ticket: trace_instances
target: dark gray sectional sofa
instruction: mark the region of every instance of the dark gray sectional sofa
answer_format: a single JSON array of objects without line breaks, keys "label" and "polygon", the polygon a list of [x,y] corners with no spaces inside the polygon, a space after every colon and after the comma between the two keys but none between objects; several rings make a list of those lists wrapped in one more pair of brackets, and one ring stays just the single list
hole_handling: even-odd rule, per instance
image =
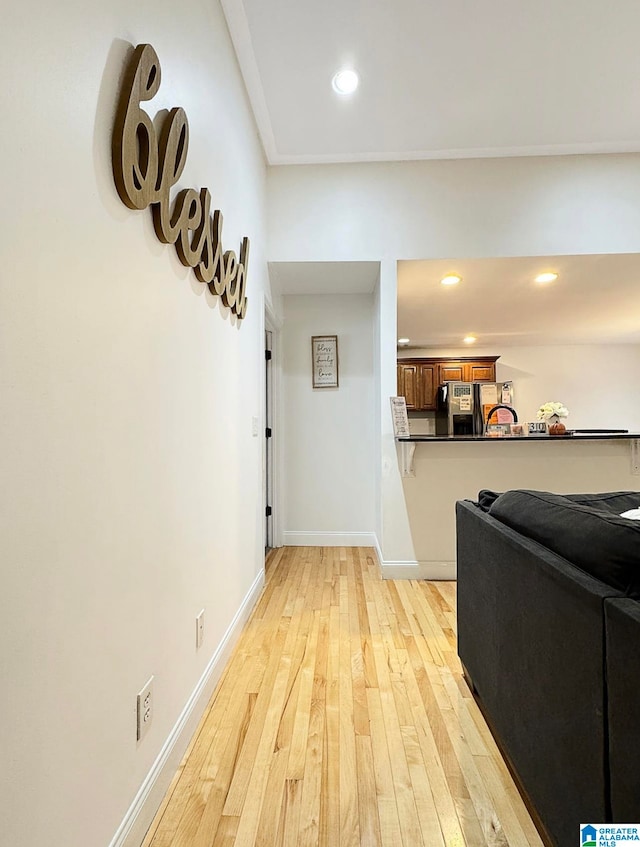
[{"label": "dark gray sectional sofa", "polygon": [[592,495],[556,495],[545,492],[513,491],[500,495],[481,491],[478,502],[457,502],[458,651],[466,673],[495,736],[544,829],[546,839],[557,847],[572,847],[579,842],[579,824],[604,822],[629,823],[640,821],[640,559],[640,522],[619,517],[621,512],[640,506],[640,492],[621,492]]}]

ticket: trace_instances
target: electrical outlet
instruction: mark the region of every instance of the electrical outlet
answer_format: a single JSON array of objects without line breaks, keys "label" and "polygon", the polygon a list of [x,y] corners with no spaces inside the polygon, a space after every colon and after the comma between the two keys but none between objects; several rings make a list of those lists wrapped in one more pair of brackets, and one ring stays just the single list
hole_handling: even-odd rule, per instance
[{"label": "electrical outlet", "polygon": [[137,740],[140,741],[146,734],[152,721],[154,708],[153,695],[153,682],[154,678],[152,675],[137,696]]},{"label": "electrical outlet", "polygon": [[253,437],[257,437],[259,433],[259,421],[258,417],[254,416],[252,418],[252,435]]},{"label": "electrical outlet", "polygon": [[204,637],[204,617],[205,611],[203,608],[196,618],[196,649],[200,648],[202,645]]}]

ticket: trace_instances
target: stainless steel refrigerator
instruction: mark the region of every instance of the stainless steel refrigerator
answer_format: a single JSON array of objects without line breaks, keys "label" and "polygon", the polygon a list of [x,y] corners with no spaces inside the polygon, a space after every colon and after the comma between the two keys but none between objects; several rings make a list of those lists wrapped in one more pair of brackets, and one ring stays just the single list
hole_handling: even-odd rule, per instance
[{"label": "stainless steel refrigerator", "polygon": [[517,414],[513,406],[513,382],[507,382],[448,382],[441,385],[438,394],[438,411],[436,415],[436,434],[454,436],[485,435],[489,417],[491,423],[507,424],[518,422]]}]

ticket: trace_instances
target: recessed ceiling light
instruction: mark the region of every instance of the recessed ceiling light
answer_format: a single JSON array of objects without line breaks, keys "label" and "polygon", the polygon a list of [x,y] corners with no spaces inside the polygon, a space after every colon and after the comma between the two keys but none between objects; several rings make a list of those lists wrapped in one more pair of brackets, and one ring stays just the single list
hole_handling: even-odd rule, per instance
[{"label": "recessed ceiling light", "polygon": [[554,272],[544,272],[535,277],[535,281],[539,283],[545,283],[554,281],[558,278],[558,274]]},{"label": "recessed ceiling light", "polygon": [[352,93],[357,89],[359,82],[359,78],[357,73],[349,68],[336,72],[332,79],[332,86],[335,92],[341,95],[347,95]]},{"label": "recessed ceiling light", "polygon": [[461,281],[461,277],[455,274],[451,274],[446,276],[441,279],[441,284],[446,285],[456,285]]},{"label": "recessed ceiling light", "polygon": [[470,335],[468,336],[467,336],[463,339],[464,343],[469,344],[475,343],[474,342],[478,339],[474,336]]},{"label": "recessed ceiling light", "polygon": [[397,342],[398,345],[405,345],[409,344],[410,340],[409,338],[399,338]]}]

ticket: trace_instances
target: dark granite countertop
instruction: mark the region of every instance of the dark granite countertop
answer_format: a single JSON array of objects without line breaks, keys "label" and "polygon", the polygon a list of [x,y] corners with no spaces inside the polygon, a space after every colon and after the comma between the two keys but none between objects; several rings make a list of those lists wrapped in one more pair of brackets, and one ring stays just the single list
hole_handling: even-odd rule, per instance
[{"label": "dark granite countertop", "polygon": [[511,442],[515,441],[534,442],[580,441],[589,440],[629,440],[640,439],[640,433],[631,433],[623,431],[611,432],[595,431],[567,431],[566,435],[556,436],[545,435],[541,436],[503,436],[499,437],[493,436],[444,436],[416,435],[395,438],[399,442],[407,442],[411,443],[420,442],[458,443],[469,442]]}]

